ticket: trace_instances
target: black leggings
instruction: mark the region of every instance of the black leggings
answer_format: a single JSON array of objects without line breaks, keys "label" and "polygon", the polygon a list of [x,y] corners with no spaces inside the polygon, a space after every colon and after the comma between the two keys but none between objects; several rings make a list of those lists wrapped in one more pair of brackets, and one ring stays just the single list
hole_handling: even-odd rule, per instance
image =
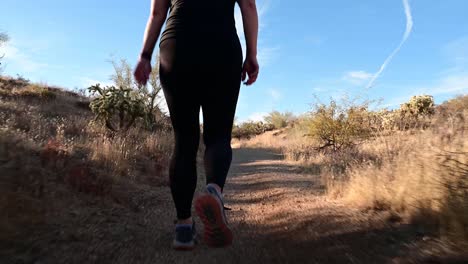
[{"label": "black leggings", "polygon": [[178,219],[186,219],[190,217],[193,198],[197,180],[197,171],[196,160],[200,139],[200,127],[199,116],[201,107],[203,114],[203,140],[206,147],[204,155],[204,162],[207,183],[215,183],[223,189],[232,159],[231,134],[241,81],[242,53],[237,37],[232,41],[213,42],[209,44],[197,45],[192,42],[172,39],[165,40],[160,46],[160,79],[168,106],[175,137],[175,145],[169,170],[171,192],[177,212]]}]

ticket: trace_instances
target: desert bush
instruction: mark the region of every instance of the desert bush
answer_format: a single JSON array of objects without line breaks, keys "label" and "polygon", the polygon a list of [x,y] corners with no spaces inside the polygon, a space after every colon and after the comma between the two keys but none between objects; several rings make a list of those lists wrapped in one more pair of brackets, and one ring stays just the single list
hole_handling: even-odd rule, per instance
[{"label": "desert bush", "polygon": [[290,112],[281,113],[277,111],[274,111],[270,113],[265,117],[265,121],[267,124],[271,124],[275,129],[279,129],[284,128],[292,121],[294,117],[292,113]]},{"label": "desert bush", "polygon": [[46,86],[42,85],[34,84],[30,84],[24,87],[13,89],[13,90],[12,94],[15,96],[19,96],[27,98],[33,98],[49,100],[55,99],[57,96],[53,91]]},{"label": "desert bush", "polygon": [[352,147],[370,138],[373,132],[371,116],[368,110],[368,104],[364,103],[360,105],[344,102],[340,105],[332,99],[328,105],[322,104],[315,105],[310,117],[307,121],[308,125],[308,135],[317,141],[319,145],[316,148],[320,150],[332,149],[334,152],[344,148]]},{"label": "desert bush", "polygon": [[256,135],[259,135],[266,132],[266,131],[270,131],[274,129],[274,126],[271,124],[266,124],[260,121],[261,122],[255,122],[249,121],[251,122],[245,122],[239,125],[235,125],[233,128],[232,135],[233,138],[241,139],[242,138],[250,138]]},{"label": "desert bush", "polygon": [[439,106],[437,108],[439,113],[445,113],[456,114],[463,113],[468,110],[468,95],[459,95],[454,98],[447,101],[446,101]]},{"label": "desert bush", "polygon": [[443,103],[436,108],[437,118],[437,123],[443,123],[445,122],[449,124],[451,129],[458,123],[465,123],[465,119],[468,115],[468,95],[461,95],[454,98]]}]

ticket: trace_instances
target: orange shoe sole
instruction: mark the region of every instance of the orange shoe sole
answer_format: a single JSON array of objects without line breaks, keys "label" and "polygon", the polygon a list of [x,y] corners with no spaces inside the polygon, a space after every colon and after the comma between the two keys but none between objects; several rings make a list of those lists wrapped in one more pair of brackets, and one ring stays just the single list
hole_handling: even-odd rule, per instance
[{"label": "orange shoe sole", "polygon": [[223,213],[221,209],[218,201],[213,196],[208,194],[200,195],[196,200],[195,205],[195,209],[198,215],[202,221],[204,225],[204,240],[206,244],[210,247],[214,247],[219,248],[226,247],[231,245],[233,240],[233,234],[232,232],[223,219]]}]

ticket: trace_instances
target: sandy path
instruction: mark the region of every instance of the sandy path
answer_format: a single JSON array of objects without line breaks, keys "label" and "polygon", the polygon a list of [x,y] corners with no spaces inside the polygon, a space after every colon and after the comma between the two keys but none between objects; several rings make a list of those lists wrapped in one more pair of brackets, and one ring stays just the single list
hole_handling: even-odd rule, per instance
[{"label": "sandy path", "polygon": [[[407,258],[408,248],[415,247],[424,237],[405,225],[393,225],[383,220],[382,214],[364,213],[346,208],[338,203],[326,199],[323,193],[324,189],[317,176],[302,173],[300,168],[285,163],[279,154],[260,149],[235,149],[232,167],[226,188],[226,204],[234,210],[227,212],[235,235],[235,241],[232,247],[225,249],[209,249],[201,242],[193,252],[174,252],[171,247],[174,213],[168,187],[144,188],[131,195],[134,208],[110,206],[103,210],[102,204],[85,212],[65,212],[73,215],[73,221],[48,225],[47,230],[37,230],[28,244],[16,246],[15,251],[22,253],[15,256],[13,263],[278,263],[400,263]],[[95,201],[90,197],[87,206],[92,208]],[[200,188],[204,179],[201,172]]]}]

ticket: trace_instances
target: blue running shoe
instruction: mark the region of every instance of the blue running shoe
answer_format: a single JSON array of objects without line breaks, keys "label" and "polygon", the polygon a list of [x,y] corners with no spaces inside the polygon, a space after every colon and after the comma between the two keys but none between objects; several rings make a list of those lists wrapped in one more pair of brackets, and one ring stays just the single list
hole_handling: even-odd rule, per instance
[{"label": "blue running shoe", "polygon": [[176,250],[182,250],[186,251],[193,250],[195,246],[196,234],[195,222],[192,225],[188,224],[176,224],[175,231],[175,238],[173,244],[173,248]]}]

